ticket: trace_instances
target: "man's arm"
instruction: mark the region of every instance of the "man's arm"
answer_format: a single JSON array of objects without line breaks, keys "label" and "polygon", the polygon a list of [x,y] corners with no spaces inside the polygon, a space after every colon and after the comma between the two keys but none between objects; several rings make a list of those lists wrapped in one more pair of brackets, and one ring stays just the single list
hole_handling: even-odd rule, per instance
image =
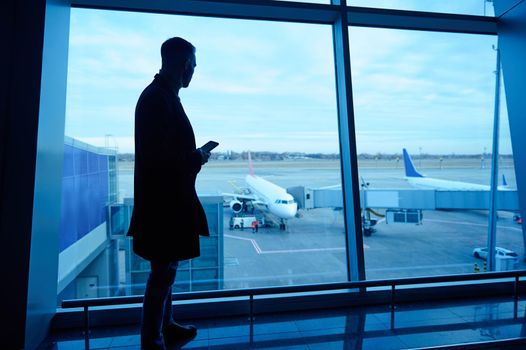
[{"label": "man's arm", "polygon": [[144,158],[144,165],[148,168],[158,168],[163,164],[177,172],[184,172],[197,174],[200,170],[201,166],[209,158],[199,149],[188,150],[188,144],[185,144],[185,138],[190,136],[184,134],[181,124],[170,120],[173,116],[168,103],[161,94],[152,94],[142,99],[137,107],[136,140],[137,145]]}]

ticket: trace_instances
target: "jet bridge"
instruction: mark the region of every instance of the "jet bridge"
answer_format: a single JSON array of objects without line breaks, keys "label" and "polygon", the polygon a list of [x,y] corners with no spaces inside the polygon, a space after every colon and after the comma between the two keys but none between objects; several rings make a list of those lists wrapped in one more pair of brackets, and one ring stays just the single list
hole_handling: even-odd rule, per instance
[{"label": "jet bridge", "polygon": [[[414,189],[369,189],[360,190],[360,200],[363,208],[392,209],[446,210],[489,210],[490,191],[461,191]],[[343,205],[343,201],[341,188],[329,189],[314,189],[301,186],[286,189],[295,199],[298,203],[299,208],[308,209],[333,207],[340,209]],[[518,191],[497,191],[497,210],[508,211],[519,211]]]},{"label": "jet bridge", "polygon": [[[363,215],[362,220],[364,235],[369,236],[375,231],[374,226],[377,221],[369,216],[374,209],[385,209],[385,223],[401,223],[422,224],[422,210],[489,210],[490,191],[459,191],[424,189],[375,189],[365,188],[360,191],[360,201]],[[300,186],[286,189],[295,199],[298,203],[298,207],[304,209],[327,208],[343,208],[343,201],[341,187],[315,189]],[[496,210],[509,211],[519,211],[518,195],[517,191],[497,191]]]}]

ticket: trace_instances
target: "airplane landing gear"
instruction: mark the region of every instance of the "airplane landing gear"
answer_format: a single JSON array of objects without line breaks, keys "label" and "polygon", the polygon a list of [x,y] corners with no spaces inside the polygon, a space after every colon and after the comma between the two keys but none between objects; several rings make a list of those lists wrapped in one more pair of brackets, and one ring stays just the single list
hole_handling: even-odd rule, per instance
[{"label": "airplane landing gear", "polygon": [[371,219],[369,212],[366,212],[366,214],[362,216],[362,225],[363,235],[368,237],[372,235],[372,233],[376,232],[376,228],[372,227],[376,225],[378,221],[375,219]]},{"label": "airplane landing gear", "polygon": [[377,229],[373,228],[371,224],[367,224],[365,223],[361,226],[363,226],[363,235],[368,237],[372,235],[376,230]]},{"label": "airplane landing gear", "polygon": [[280,230],[285,231],[286,231],[287,227],[286,228],[286,223],[282,218],[279,225]]}]

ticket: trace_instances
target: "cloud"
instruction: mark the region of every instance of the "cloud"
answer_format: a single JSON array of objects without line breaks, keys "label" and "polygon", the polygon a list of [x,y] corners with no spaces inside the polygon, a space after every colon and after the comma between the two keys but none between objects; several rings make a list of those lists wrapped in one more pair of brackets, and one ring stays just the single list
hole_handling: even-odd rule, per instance
[{"label": "cloud", "polygon": [[[338,149],[336,97],[331,26],[321,25],[192,17],[74,9],[72,13],[72,20],[66,130],[73,135],[100,142],[106,134],[116,135],[128,149],[133,132],[133,109],[140,93],[160,67],[159,44],[168,37],[178,35],[187,38],[197,46],[197,70],[189,89],[181,91],[181,98],[200,141],[221,138],[221,146],[240,151],[250,142],[252,149],[331,151]],[[459,147],[457,153],[477,151],[490,133],[493,107],[494,53],[491,49],[492,37],[459,34],[364,28],[351,28],[350,35],[352,77],[358,148],[367,152],[395,152],[404,144],[408,147],[423,147],[429,152],[440,152],[446,148]]]}]

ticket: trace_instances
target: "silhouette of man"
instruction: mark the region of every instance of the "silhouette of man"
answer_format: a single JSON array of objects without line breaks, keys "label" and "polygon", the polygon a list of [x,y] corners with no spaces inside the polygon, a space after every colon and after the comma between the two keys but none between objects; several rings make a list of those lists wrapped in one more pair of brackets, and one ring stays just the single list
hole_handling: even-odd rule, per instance
[{"label": "silhouette of man", "polygon": [[161,47],[162,66],[152,83],[145,88],[138,100],[135,113],[135,150],[134,207],[128,235],[133,237],[133,249],[136,254],[150,261],[151,270],[147,283],[144,297],[141,326],[141,350],[165,349],[167,344],[191,339],[197,332],[196,327],[179,325],[174,320],[172,314],[172,286],[174,282],[179,261],[194,258],[200,255],[199,235],[209,236],[207,221],[204,211],[195,191],[195,179],[203,164],[207,162],[210,154],[196,147],[193,129],[180,101],[178,94],[180,89],[188,87],[193,75],[196,64],[195,47],[182,38],[175,37],[165,41]]}]

